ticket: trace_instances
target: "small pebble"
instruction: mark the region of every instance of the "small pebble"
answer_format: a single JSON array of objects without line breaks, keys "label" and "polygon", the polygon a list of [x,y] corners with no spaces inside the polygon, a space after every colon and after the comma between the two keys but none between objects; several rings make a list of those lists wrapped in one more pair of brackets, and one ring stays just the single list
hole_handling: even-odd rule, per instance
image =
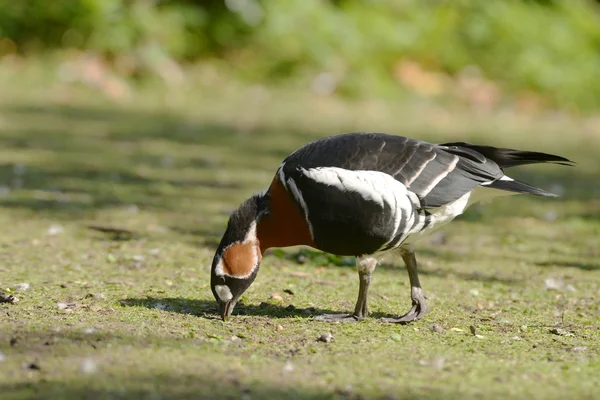
[{"label": "small pebble", "polygon": [[544,214],[543,219],[548,222],[552,222],[556,221],[558,217],[558,213],[555,211],[549,211]]},{"label": "small pebble", "polygon": [[549,330],[550,333],[561,336],[566,336],[566,337],[570,336],[574,336],[574,334],[564,329],[560,328],[553,328]]},{"label": "small pebble", "polygon": [[549,290],[562,290],[564,287],[564,282],[560,280],[552,278],[549,278],[544,281],[546,289]]},{"label": "small pebble", "polygon": [[323,333],[318,339],[318,341],[328,343],[332,342],[334,339],[332,334],[330,333]]},{"label": "small pebble", "polygon": [[286,373],[290,373],[294,371],[295,370],[295,366],[294,365],[291,361],[287,361],[284,366],[283,368],[283,372]]},{"label": "small pebble", "polygon": [[276,326],[276,331],[279,332],[283,331],[284,330],[283,326],[279,325]]},{"label": "small pebble", "polygon": [[577,346],[572,348],[571,351],[576,352],[585,352],[589,349],[585,346]]},{"label": "small pebble", "polygon": [[1,291],[0,292],[0,303],[7,303],[14,304],[18,303],[19,299],[16,297],[12,295],[7,294]]},{"label": "small pebble", "polygon": [[80,366],[81,373],[82,372],[86,374],[91,374],[96,372],[98,368],[97,363],[91,358],[86,358],[82,363]]},{"label": "small pebble", "polygon": [[14,284],[16,285],[12,286],[12,289],[16,291],[25,291],[29,289],[30,288],[30,284],[25,282],[24,283]]},{"label": "small pebble", "polygon": [[433,332],[438,333],[445,333],[445,330],[441,325],[437,324],[433,324],[430,328]]},{"label": "small pebble", "polygon": [[64,232],[64,228],[60,225],[56,224],[52,224],[50,228],[48,228],[47,234],[51,236],[53,236],[61,234]]},{"label": "small pebble", "polygon": [[437,370],[442,370],[444,367],[446,359],[443,357],[438,357],[431,361],[431,367]]},{"label": "small pebble", "polygon": [[307,262],[307,258],[303,255],[299,254],[299,255],[295,257],[295,261],[299,264],[305,264]]},{"label": "small pebble", "polygon": [[277,293],[273,293],[271,296],[271,299],[279,301],[283,300],[282,296],[281,295]]}]

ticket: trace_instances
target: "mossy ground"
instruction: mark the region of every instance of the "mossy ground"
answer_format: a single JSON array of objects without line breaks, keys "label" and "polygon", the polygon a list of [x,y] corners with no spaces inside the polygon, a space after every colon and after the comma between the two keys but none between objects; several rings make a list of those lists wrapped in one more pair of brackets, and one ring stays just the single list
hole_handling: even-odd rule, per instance
[{"label": "mossy ground", "polygon": [[[600,217],[598,155],[600,134],[594,121],[576,121],[547,116],[534,119],[511,115],[473,115],[467,110],[447,110],[429,106],[353,103],[258,88],[202,84],[176,89],[144,88],[127,103],[111,103],[85,88],[66,86],[6,71],[1,74],[0,123],[0,287],[7,288],[26,281],[30,289],[13,292],[21,300],[16,304],[0,304],[0,392],[2,399],[48,398],[125,399],[260,398],[398,398],[461,398],[596,399],[600,372]],[[358,324],[329,324],[312,321],[314,314],[352,310],[359,285],[352,261],[302,249],[273,251],[265,258],[258,278],[236,309],[236,315],[225,324],[217,318],[208,278],[210,263],[229,211],[247,196],[267,186],[279,162],[293,149],[315,138],[339,132],[362,130],[386,131],[434,141],[466,140],[556,153],[578,161],[577,167],[543,166],[524,168],[511,175],[564,195],[558,199],[511,197],[473,208],[432,240],[424,240],[418,248],[421,281],[429,297],[430,313],[421,321],[403,326],[382,324],[377,317],[404,313],[410,305],[408,279],[401,261],[390,257],[375,273],[370,306],[374,317]],[[325,331],[334,335],[331,344],[316,341]],[[93,230],[92,225],[122,229],[121,233]]]}]

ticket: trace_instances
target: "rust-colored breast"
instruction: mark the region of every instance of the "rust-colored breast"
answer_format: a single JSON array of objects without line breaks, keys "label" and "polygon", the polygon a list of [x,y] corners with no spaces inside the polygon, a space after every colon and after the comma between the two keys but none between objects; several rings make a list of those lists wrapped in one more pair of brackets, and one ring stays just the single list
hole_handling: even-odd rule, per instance
[{"label": "rust-colored breast", "polygon": [[267,249],[273,247],[283,247],[301,245],[315,246],[306,221],[299,208],[292,197],[285,189],[276,176],[269,189],[270,198],[269,213],[260,220],[257,226],[257,234],[262,254]]},{"label": "rust-colored breast", "polygon": [[231,244],[223,253],[222,259],[223,265],[223,271],[228,275],[239,278],[244,277],[249,275],[260,261],[261,254],[256,250],[256,243],[250,242],[238,243]]}]

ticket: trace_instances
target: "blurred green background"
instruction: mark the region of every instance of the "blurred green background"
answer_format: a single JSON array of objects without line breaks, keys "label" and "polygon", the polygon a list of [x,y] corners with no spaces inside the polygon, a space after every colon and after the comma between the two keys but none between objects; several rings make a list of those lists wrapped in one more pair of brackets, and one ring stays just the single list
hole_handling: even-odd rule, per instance
[{"label": "blurred green background", "polygon": [[214,64],[231,78],[266,84],[288,84],[326,94],[333,93],[357,98],[415,96],[444,101],[459,101],[485,108],[515,105],[528,110],[555,107],[578,113],[593,113],[600,103],[600,20],[597,3],[591,0],[555,1],[551,0],[453,1],[429,0],[294,0],[280,1],[258,0],[0,0],[0,58],[60,54],[74,56],[80,52],[97,57],[97,61],[119,77],[142,79],[157,77],[170,83],[184,80],[186,68],[200,64]]},{"label": "blurred green background", "polygon": [[[18,304],[0,303],[0,397],[4,400],[43,399],[307,399],[447,399],[596,399],[600,366],[600,191],[598,152],[600,148],[600,4],[591,0],[395,0],[0,0],[0,227],[0,294],[16,296]],[[232,209],[251,194],[269,185],[279,164],[291,151],[317,138],[351,130],[387,132],[437,143],[463,141],[559,154],[578,163],[574,168],[540,165],[509,170],[512,177],[561,195],[557,200],[520,195],[471,208],[466,214],[417,246],[420,274],[432,312],[411,326],[384,326],[378,317],[404,314],[410,305],[408,280],[401,260],[389,254],[375,273],[370,305],[374,316],[358,324],[324,324],[312,319],[315,314],[352,310],[358,281],[351,260],[304,249],[272,249],[263,259],[260,275],[242,299],[231,322],[220,322],[209,282],[211,262]],[[316,341],[325,332],[333,334],[334,343]]]}]

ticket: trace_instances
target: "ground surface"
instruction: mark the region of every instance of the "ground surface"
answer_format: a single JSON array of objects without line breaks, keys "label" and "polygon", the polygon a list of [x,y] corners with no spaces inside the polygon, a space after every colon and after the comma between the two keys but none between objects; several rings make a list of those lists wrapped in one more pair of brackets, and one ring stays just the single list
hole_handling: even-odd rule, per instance
[{"label": "ground surface", "polygon": [[[598,155],[600,132],[595,121],[577,122],[554,116],[533,119],[507,115],[477,116],[464,110],[449,111],[425,105],[400,107],[377,103],[352,104],[261,89],[206,84],[173,90],[146,89],[129,101],[112,104],[91,90],[26,78],[26,72],[10,70],[0,76],[0,285],[20,300],[17,304],[0,303],[0,391],[2,399],[48,398],[124,399],[199,398],[256,399],[298,398],[465,399],[590,399],[598,397],[600,365],[600,217]],[[552,152],[577,160],[577,168],[550,166],[523,168],[512,175],[563,194],[559,200],[515,196],[476,208],[418,247],[421,281],[429,297],[430,313],[421,321],[405,326],[384,325],[377,317],[404,313],[410,306],[408,279],[401,260],[390,258],[375,273],[371,299],[372,318],[358,324],[334,325],[312,321],[313,314],[352,310],[359,285],[351,259],[332,257],[303,249],[272,251],[264,260],[259,277],[227,324],[217,319],[208,280],[210,262],[230,210],[251,193],[267,186],[280,160],[298,146],[320,136],[351,130],[388,131],[434,141],[466,140]],[[316,341],[324,333],[331,333],[335,341],[327,343]],[[113,228],[113,233],[89,228],[95,225]]]}]

